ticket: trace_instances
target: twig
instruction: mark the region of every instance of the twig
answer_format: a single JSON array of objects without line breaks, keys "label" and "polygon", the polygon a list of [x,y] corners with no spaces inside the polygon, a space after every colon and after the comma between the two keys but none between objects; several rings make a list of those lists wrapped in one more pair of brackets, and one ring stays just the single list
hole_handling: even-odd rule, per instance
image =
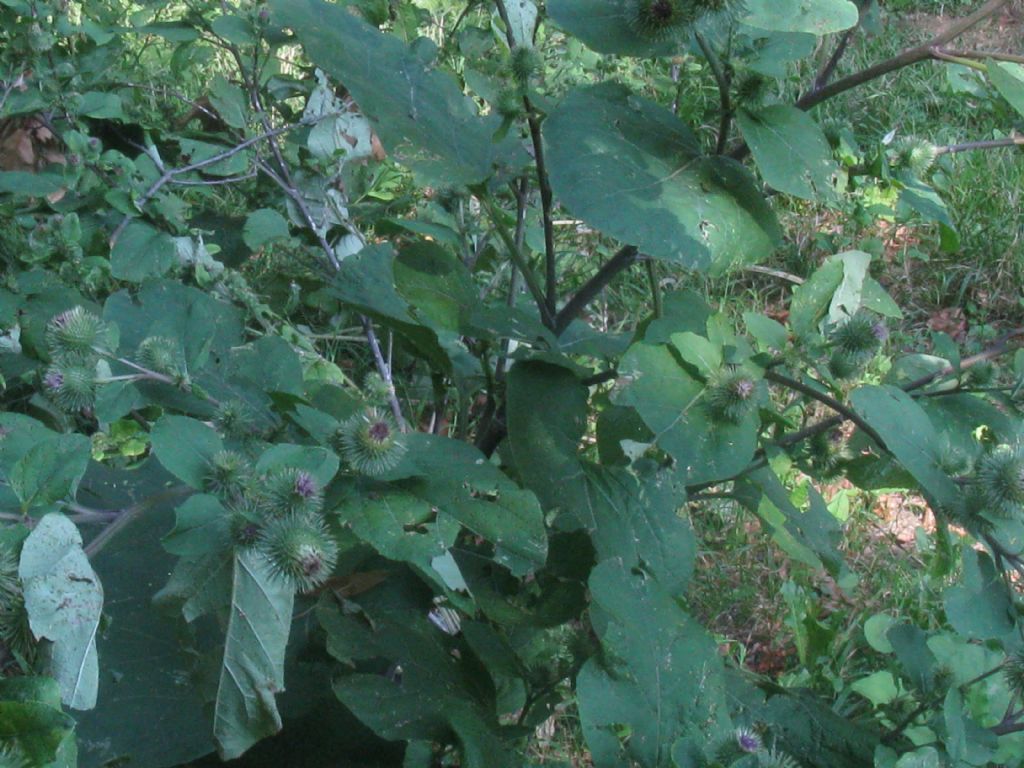
[{"label": "twig", "polygon": [[[553,194],[547,171],[540,122],[528,94],[524,92],[522,98],[526,114],[534,155],[534,162],[541,200],[542,218],[545,247],[545,268],[546,290],[545,299],[548,316],[554,316],[557,305],[557,288],[556,257],[553,222]],[[506,37],[511,50],[517,43],[514,37],[504,0],[495,0],[497,9],[505,27]]]},{"label": "twig", "polygon": [[652,300],[652,314],[655,319],[660,319],[663,315],[663,305],[661,291],[657,274],[657,263],[652,259],[646,259],[645,264]]},{"label": "twig", "polygon": [[183,495],[191,493],[192,489],[186,486],[175,486],[152,496],[134,505],[116,511],[116,516],[111,523],[86,545],[84,549],[86,555],[91,558],[100,552],[117,533],[147,510],[159,504],[166,502]]},{"label": "twig", "polygon": [[715,154],[724,154],[726,147],[733,113],[730,96],[730,81],[719,59],[702,34],[695,32],[695,38],[712,71],[718,88],[720,100],[720,119]]},{"label": "twig", "polygon": [[553,312],[548,306],[545,294],[529,266],[512,236],[501,221],[501,213],[495,203],[484,193],[481,200],[487,210],[499,237],[505,245],[514,264],[520,271],[533,298],[538,307],[543,324],[550,329],[555,327],[555,317]]},{"label": "twig", "polygon": [[[333,248],[317,225],[304,198],[294,182],[275,135],[270,135],[267,140],[280,173],[275,173],[266,162],[260,162],[260,168],[292,199],[304,221],[315,237],[329,265],[337,273],[341,265]],[[377,371],[388,387],[388,402],[399,431],[406,431],[406,425],[394,385],[390,366],[383,356],[371,320],[361,315],[361,322]],[[261,123],[267,133],[271,131],[270,119],[263,107],[255,76],[248,85],[251,104],[259,116]],[[231,50],[241,74],[245,78],[245,69],[239,52],[232,45]],[[362,233],[354,228],[349,229],[366,245]],[[313,122],[323,119],[327,115],[320,115]]]},{"label": "twig", "polygon": [[[309,122],[301,121],[297,123],[270,130],[248,139],[224,151],[205,159],[177,168],[167,170],[154,182],[150,186],[136,202],[136,206],[140,209],[165,185],[177,176],[196,171],[230,158],[254,145],[296,128]],[[109,240],[111,247],[115,244],[118,238],[134,217],[126,214],[113,232]]]},{"label": "twig", "polygon": [[938,147],[936,149],[936,155],[942,155],[970,151],[995,149],[1016,146],[1024,146],[1024,135],[1015,134],[1007,138],[992,140],[969,142]]},{"label": "twig", "polygon": [[[796,444],[816,435],[826,432],[842,424],[847,418],[838,413],[794,432],[783,435],[772,442],[774,447],[784,447]],[[987,350],[962,360],[960,366],[960,372],[973,366],[1006,353],[1009,349],[1009,342],[1015,338],[1024,336],[1024,327],[1007,333]],[[763,448],[756,451],[754,460],[742,470],[731,477],[687,486],[687,494],[693,494],[722,483],[736,480],[766,465],[765,452]],[[942,369],[900,386],[904,391],[912,394],[938,379],[957,372],[953,366],[947,366]]]},{"label": "twig", "polygon": [[1024,328],[1017,328],[1001,336],[992,346],[981,352],[963,359],[960,363],[959,369],[951,365],[946,366],[939,370],[918,378],[902,386],[904,390],[909,392],[920,389],[937,380],[1000,356],[1009,351],[1011,341],[1024,336]]},{"label": "twig", "polygon": [[904,67],[934,57],[935,51],[994,14],[1009,2],[1009,0],[990,0],[973,13],[954,21],[927,42],[907,49],[893,57],[820,88],[811,90],[797,101],[796,106],[806,110],[845,91]]},{"label": "twig", "polygon": [[181,180],[173,179],[168,183],[181,186],[216,186],[236,183],[254,178],[258,175],[258,171],[252,170],[243,174],[235,176],[215,179],[194,180]]},{"label": "twig", "polygon": [[[1007,4],[1010,0],[989,0],[983,6],[973,13],[954,21],[942,31],[924,43],[907,49],[892,57],[819,88],[813,87],[796,101],[795,106],[805,111],[837,95],[892,72],[925,60],[941,58],[935,54],[949,42],[994,14]],[[728,154],[734,159],[743,159],[749,152],[749,147],[743,141]]]},{"label": "twig", "polygon": [[881,448],[887,450],[885,442],[879,433],[858,414],[849,407],[827,394],[805,383],[782,374],[773,369],[765,370],[763,378],[801,393],[825,405],[848,420],[853,422]]},{"label": "twig", "polygon": [[781,270],[767,267],[760,265],[748,265],[741,268],[745,271],[768,275],[782,279],[795,284],[800,285],[806,282],[804,278]]},{"label": "twig", "polygon": [[391,411],[396,423],[401,431],[406,431],[406,427],[394,387],[391,375],[391,368],[385,360],[381,351],[371,320],[365,316],[361,316],[361,320],[369,347],[378,371],[387,384],[389,395],[388,399]]},{"label": "twig", "polygon": [[979,51],[955,49],[943,49],[943,53],[962,59],[977,59],[982,60],[989,59],[1024,64],[1024,55],[1020,55],[1000,52],[983,51]]},{"label": "twig", "polygon": [[823,65],[817,74],[812,85],[812,90],[819,90],[825,86],[829,81],[834,73],[841,59],[844,55],[853,36],[860,27],[861,19],[859,16],[857,24],[844,32],[831,56]]},{"label": "twig", "polygon": [[628,268],[637,260],[639,252],[636,246],[627,245],[621,248],[610,260],[606,262],[592,278],[579,289],[576,293],[556,315],[554,329],[556,336],[560,336],[593,299],[608,285],[617,274]]}]

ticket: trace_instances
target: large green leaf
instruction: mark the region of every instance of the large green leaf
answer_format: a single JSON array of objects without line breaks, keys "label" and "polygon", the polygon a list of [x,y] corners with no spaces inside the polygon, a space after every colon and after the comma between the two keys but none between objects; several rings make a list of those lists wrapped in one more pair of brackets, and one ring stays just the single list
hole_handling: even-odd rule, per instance
[{"label": "large green leaf", "polygon": [[440,346],[436,333],[424,324],[415,316],[412,308],[405,298],[397,292],[394,268],[395,255],[389,245],[370,245],[345,259],[328,289],[336,298],[355,307],[408,337],[414,343],[414,351],[428,360],[437,368],[442,369],[450,366],[448,355]]},{"label": "large green leaf", "polygon": [[21,502],[22,509],[27,511],[34,507],[44,507],[73,494],[89,462],[91,442],[84,435],[69,434],[56,436],[36,444],[13,466],[9,478],[10,486]]},{"label": "large green leaf", "polygon": [[963,583],[946,588],[944,595],[944,605],[947,618],[955,630],[964,637],[971,640],[1003,639],[1015,630],[1013,599],[991,558],[984,552],[980,553],[965,545],[962,550],[963,562]]},{"label": "large green leaf", "polygon": [[131,221],[120,235],[113,247],[110,258],[111,272],[115,278],[131,282],[141,282],[145,279],[164,275],[173,265],[175,257],[175,247],[173,239],[167,234],[142,221]]},{"label": "large green leaf", "polygon": [[828,510],[819,493],[812,487],[809,491],[811,499],[806,511],[797,508],[784,484],[770,467],[764,467],[747,474],[736,486],[740,502],[753,511],[771,531],[777,544],[792,557],[814,568],[825,567],[835,577],[845,565],[838,547],[842,537],[841,525]]},{"label": "large green leaf", "polygon": [[401,466],[415,476],[403,482],[402,487],[410,493],[429,502],[474,533],[494,544],[496,549],[494,559],[517,575],[524,575],[546,562],[547,538],[542,510],[534,493],[519,487],[496,466],[490,463],[472,446],[460,441],[417,433],[407,436],[409,450]]},{"label": "large green leaf", "polygon": [[463,655],[452,652],[453,640],[426,619],[429,603],[399,576],[360,598],[360,611],[340,611],[338,606],[322,600],[316,615],[326,631],[328,652],[346,664],[360,660],[383,659],[393,663],[392,676],[362,673],[341,675],[333,682],[336,695],[357,717],[385,738],[396,740],[443,740],[453,731],[464,747],[463,765],[481,768],[509,765],[509,756],[498,735],[493,688],[485,672]]},{"label": "large green leaf", "polygon": [[593,622],[606,653],[587,662],[575,680],[583,733],[597,768],[618,768],[626,764],[651,768],[670,768],[675,765],[670,754],[676,741],[687,736],[715,743],[730,731],[724,691],[722,663],[713,641],[699,624],[687,615],[658,581],[648,578],[617,558],[600,563],[590,576]]},{"label": "large green leaf", "polygon": [[887,448],[911,474],[933,501],[944,509],[951,509],[957,502],[959,495],[958,487],[943,469],[941,463],[942,442],[928,417],[916,402],[903,390],[890,386],[864,386],[853,391],[850,396],[851,405],[865,421],[879,433]]},{"label": "large green leaf", "polygon": [[123,509],[131,520],[90,559],[104,584],[106,621],[97,645],[102,668],[96,709],[76,715],[81,768],[96,768],[124,760],[151,768],[163,768],[187,762],[214,750],[210,720],[202,689],[195,678],[196,652],[185,649],[179,620],[154,606],[153,597],[165,580],[176,559],[164,550],[159,540],[172,526],[174,505],[180,499],[182,488],[152,457],[135,470],[115,470],[94,462],[81,483],[79,499],[94,507]]},{"label": "large green leaf", "polygon": [[554,191],[569,210],[604,233],[637,246],[644,253],[692,268],[721,271],[734,263],[750,263],[768,256],[779,237],[778,223],[745,169],[729,159],[704,155],[694,135],[670,112],[633,94],[623,86],[609,83],[572,90],[543,124],[549,167]]},{"label": "large green leaf", "polygon": [[571,371],[558,366],[536,362],[516,363],[509,373],[508,404],[509,443],[518,473],[547,508],[569,511],[575,503],[582,474],[581,462],[578,454],[580,442],[587,423],[588,409],[588,390]]},{"label": "large green leaf", "polygon": [[62,767],[69,764],[59,758],[70,749],[73,754],[73,734],[75,722],[70,716],[61,711],[61,698],[59,685],[52,679],[35,677],[0,678],[0,751],[4,747],[13,747],[32,761],[32,765]]},{"label": "large green leaf", "polygon": [[175,528],[162,539],[165,549],[170,553],[182,556],[195,557],[223,551],[230,546],[229,514],[217,497],[206,494],[196,494],[177,507]]},{"label": "large green leaf", "polygon": [[819,36],[845,30],[857,24],[859,16],[857,6],[848,0],[746,0],[745,7],[746,13],[741,19],[752,26],[774,31],[811,33]]},{"label": "large green leaf", "polygon": [[496,118],[482,119],[452,77],[421,56],[428,46],[409,47],[396,36],[384,34],[351,13],[345,6],[314,0],[275,0],[270,3],[276,22],[292,28],[305,48],[307,55],[320,67],[343,84],[373,123],[390,157],[447,186],[480,182],[491,174],[495,148],[492,137],[498,125]]},{"label": "large green leaf", "polygon": [[103,310],[103,319],[119,327],[121,349],[129,351],[129,358],[143,340],[150,336],[161,336],[180,342],[186,366],[190,372],[203,367],[212,352],[223,352],[240,343],[243,326],[241,312],[229,303],[215,299],[210,294],[174,281],[152,281],[143,285],[134,296],[126,291],[120,291],[108,297]]},{"label": "large green leaf", "polygon": [[216,431],[202,422],[188,417],[166,414],[155,423],[151,431],[153,452],[162,465],[184,482],[196,489],[203,489],[213,456],[223,449],[223,442]]},{"label": "large green leaf", "polygon": [[455,255],[439,245],[428,241],[418,241],[401,248],[393,268],[396,289],[414,310],[415,315],[428,323],[436,331],[457,331],[464,323],[464,317],[479,300],[479,294],[466,267]]},{"label": "large green leaf", "polygon": [[186,621],[191,622],[210,613],[223,614],[230,603],[232,584],[233,559],[229,551],[219,550],[194,557],[183,557],[177,562],[167,583],[153,598],[157,602],[178,607]]},{"label": "large green leaf", "polygon": [[459,524],[446,515],[437,515],[435,507],[426,501],[407,493],[399,492],[355,497],[334,511],[351,528],[354,534],[372,546],[382,555],[392,560],[407,562],[426,574],[442,589],[448,585],[434,566],[449,561],[447,555],[459,532]]},{"label": "large green leaf", "polygon": [[744,468],[752,458],[757,445],[758,417],[755,409],[748,413],[737,424],[714,421],[701,400],[706,386],[677,362],[677,358],[668,346],[640,343],[632,346],[620,364],[619,373],[631,381],[616,397],[617,404],[633,406],[655,435],[656,443],[674,457],[687,484],[730,477]]},{"label": "large green leaf", "polygon": [[82,539],[75,525],[61,514],[49,514],[42,517],[23,544],[19,566],[19,576],[23,583],[25,604],[33,636],[50,640],[48,671],[59,683],[63,703],[75,709],[89,709],[96,705],[99,672],[96,645],[96,638],[103,607],[103,589],[82,548]]},{"label": "large green leaf", "polygon": [[670,55],[680,49],[679,40],[671,36],[666,37],[645,35],[632,23],[636,15],[636,3],[629,0],[549,0],[546,7],[549,15],[558,25],[578,38],[592,49],[602,53],[612,53],[645,57]]},{"label": "large green leaf", "polygon": [[737,123],[767,184],[777,190],[809,200],[827,200],[835,197],[831,175],[837,170],[828,142],[815,120],[802,110],[786,105],[773,105],[756,110],[741,109],[736,115]]},{"label": "large green leaf", "polygon": [[824,329],[825,325],[841,323],[863,306],[888,317],[901,317],[900,312],[886,292],[868,273],[872,256],[862,251],[851,250],[829,256],[805,283],[795,288],[791,305],[790,321],[794,331],[799,337],[806,337]]},{"label": "large green leaf", "polygon": [[1003,96],[1019,114],[1024,115],[1024,66],[1018,63],[991,61],[987,64],[989,78]]},{"label": "large green leaf", "polygon": [[284,689],[284,658],[292,618],[294,591],[288,581],[273,576],[267,560],[260,553],[250,550],[237,554],[234,560],[230,615],[214,713],[214,736],[222,759],[235,759],[259,740],[280,730],[281,720],[274,697]]},{"label": "large green leaf", "polygon": [[[510,371],[508,383],[508,438],[516,469],[525,484],[535,491],[547,509],[559,512],[557,526],[587,531],[593,542],[598,560],[617,558],[659,579],[664,587],[676,594],[682,590],[691,573],[695,556],[695,545],[689,524],[677,514],[686,494],[662,474],[640,480],[626,470],[596,466],[581,461],[577,448],[587,422],[587,391],[571,371],[548,363],[519,363]],[[545,403],[544,409],[537,408],[537,403]]]}]

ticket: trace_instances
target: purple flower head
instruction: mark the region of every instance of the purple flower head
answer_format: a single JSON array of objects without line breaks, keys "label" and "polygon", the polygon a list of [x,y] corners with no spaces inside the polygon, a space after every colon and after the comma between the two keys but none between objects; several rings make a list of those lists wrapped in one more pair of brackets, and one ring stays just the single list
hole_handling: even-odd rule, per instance
[{"label": "purple flower head", "polygon": [[389,439],[391,432],[390,428],[387,422],[383,420],[380,420],[375,422],[369,427],[368,432],[370,438],[377,442],[382,443]]},{"label": "purple flower head", "polygon": [[888,339],[889,333],[888,329],[883,320],[877,320],[872,326],[872,333],[877,340],[881,343],[883,343]]},{"label": "purple flower head", "polygon": [[67,310],[53,317],[51,321],[54,328],[63,329],[68,325],[74,310]]},{"label": "purple flower head", "polygon": [[755,388],[755,383],[752,379],[746,378],[740,378],[735,382],[734,387],[735,394],[742,400],[747,400],[752,396]]},{"label": "purple flower head", "polygon": [[317,493],[317,487],[315,481],[308,472],[300,471],[296,476],[294,484],[294,490],[297,495],[304,499],[309,499],[314,497]]},{"label": "purple flower head", "polygon": [[762,747],[762,743],[760,738],[756,733],[749,729],[745,728],[741,728],[736,731],[736,738],[738,746],[743,752],[750,753],[758,752]]},{"label": "purple flower head", "polygon": [[45,375],[43,381],[44,385],[48,390],[53,391],[59,390],[64,385],[64,376],[59,370],[50,370]]}]

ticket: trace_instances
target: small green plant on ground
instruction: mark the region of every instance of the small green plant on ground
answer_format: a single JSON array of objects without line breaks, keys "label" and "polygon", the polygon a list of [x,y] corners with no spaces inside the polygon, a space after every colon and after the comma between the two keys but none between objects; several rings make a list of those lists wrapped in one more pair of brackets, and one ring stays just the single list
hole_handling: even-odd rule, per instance
[{"label": "small green plant on ground", "polygon": [[[269,3],[132,5],[8,1],[0,7],[0,204],[3,208],[0,377],[0,750],[14,766],[175,765],[241,758],[249,763],[496,767],[543,764],[558,755],[609,767],[1004,765],[1024,758],[1019,577],[1024,571],[1024,362],[1019,331],[974,336],[974,347],[937,332],[929,354],[897,352],[889,333],[902,311],[878,279],[876,254],[837,239],[826,259],[800,276],[777,316],[719,303],[739,267],[755,266],[787,247],[779,218],[816,208],[862,232],[880,215],[928,227],[939,246],[955,251],[971,233],[949,213],[939,158],[968,151],[926,136],[891,146],[850,115],[825,120],[818,109],[884,75],[934,61],[966,67],[1006,121],[1006,133],[969,151],[1017,151],[1011,123],[1024,113],[1024,68],[1011,56],[947,48],[1007,4],[996,0],[966,10],[944,30],[863,68],[839,71],[846,49],[878,9],[841,0],[727,3],[696,0],[524,0],[465,5],[277,0]],[[855,495],[917,494],[935,520],[915,541],[918,569],[886,569],[901,580],[889,600],[868,541],[842,527]],[[735,604],[775,614],[759,648],[737,636]],[[709,275],[704,294],[678,282],[680,273]],[[791,654],[771,641],[791,636]]]}]

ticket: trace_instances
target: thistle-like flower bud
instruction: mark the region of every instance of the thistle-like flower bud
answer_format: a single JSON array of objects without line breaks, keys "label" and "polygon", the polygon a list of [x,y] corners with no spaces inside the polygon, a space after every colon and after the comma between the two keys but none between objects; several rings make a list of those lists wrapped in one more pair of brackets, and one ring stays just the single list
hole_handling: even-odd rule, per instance
[{"label": "thistle-like flower bud", "polygon": [[255,509],[242,505],[237,508],[233,508],[230,513],[229,528],[231,540],[236,549],[242,550],[251,548],[257,545],[261,539],[263,531],[263,526]]},{"label": "thistle-like flower bud", "polygon": [[18,558],[16,552],[8,546],[0,544],[0,644],[28,659],[33,657],[36,646],[30,627],[28,614],[25,608],[21,583],[18,577]]},{"label": "thistle-like flower bud", "polygon": [[1024,694],[1024,649],[1020,649],[1007,657],[1003,664],[1002,672],[1008,686],[1018,695]]},{"label": "thistle-like flower bud", "polygon": [[800,768],[799,764],[792,756],[776,747],[769,750],[763,750],[758,753],[758,764],[759,768]]},{"label": "thistle-like flower bud", "polygon": [[700,9],[694,4],[685,0],[633,0],[628,5],[628,24],[637,35],[653,40],[665,39],[684,26],[693,22],[700,14]]},{"label": "thistle-like flower bud", "polygon": [[363,394],[368,403],[375,405],[382,405],[387,402],[392,393],[392,388],[384,378],[376,371],[372,371],[365,376],[363,383]]},{"label": "thistle-like flower bud", "polygon": [[285,468],[270,473],[265,479],[261,490],[261,494],[267,513],[275,517],[281,517],[289,515],[314,515],[320,512],[323,502],[322,491],[314,479],[307,471],[294,468]]},{"label": "thistle-like flower bud", "polygon": [[5,744],[0,747],[0,768],[29,768],[32,764],[29,759],[19,747],[15,744]]},{"label": "thistle-like flower bud", "polygon": [[981,458],[978,464],[974,483],[987,510],[996,515],[1006,517],[1020,514],[1024,508],[1024,449],[1021,445],[1013,446],[1003,444],[998,446]]},{"label": "thistle-like flower bud", "polygon": [[502,117],[509,120],[513,120],[522,116],[525,108],[521,91],[516,88],[505,88],[500,91],[496,100],[493,105],[496,112]]},{"label": "thistle-like flower bud", "polygon": [[759,752],[764,747],[760,737],[754,730],[747,728],[738,728],[735,733],[736,743],[739,750],[744,753],[751,754]]},{"label": "thistle-like flower bud", "polygon": [[333,441],[345,460],[353,470],[362,474],[373,476],[381,475],[396,465],[406,450],[405,443],[392,417],[375,408],[371,408],[348,419],[340,425]]},{"label": "thistle-like flower bud", "polygon": [[828,369],[831,375],[835,378],[841,380],[853,378],[863,370],[864,365],[864,361],[859,358],[837,349],[831,353],[828,363]]},{"label": "thistle-like flower bud", "polygon": [[204,488],[207,492],[229,500],[241,498],[251,483],[251,475],[250,464],[246,457],[234,451],[228,450],[223,450],[218,452],[212,457],[204,478]]},{"label": "thistle-like flower bud", "polygon": [[160,336],[150,336],[143,340],[139,345],[136,353],[139,364],[152,371],[168,376],[179,376],[182,369],[180,344],[171,338]]},{"label": "thistle-like flower bud", "polygon": [[704,394],[705,405],[711,418],[716,421],[737,424],[754,409],[757,384],[753,377],[743,371],[730,371],[718,375],[709,382]]},{"label": "thistle-like flower bud", "polygon": [[93,404],[95,400],[95,381],[93,367],[76,363],[63,365],[59,364],[52,365],[43,376],[43,387],[52,400],[62,409],[68,412],[76,412]]},{"label": "thistle-like flower bud", "polygon": [[831,479],[840,473],[843,464],[851,458],[848,449],[846,439],[842,432],[838,429],[815,434],[806,443],[806,450],[810,465],[813,469],[815,477],[825,480]]},{"label": "thistle-like flower bud", "polygon": [[881,345],[888,337],[888,330],[881,321],[862,311],[858,312],[833,329],[829,337],[830,343],[834,350],[847,357],[851,361],[862,365],[875,355]]},{"label": "thistle-like flower bud", "polygon": [[230,437],[242,439],[252,437],[257,430],[251,408],[243,401],[235,399],[221,403],[218,407],[213,420],[221,432]]},{"label": "thistle-like flower bud", "polygon": [[896,148],[896,164],[907,169],[916,176],[923,176],[932,168],[938,156],[938,151],[936,146],[926,140],[910,137],[901,140]]},{"label": "thistle-like flower bud", "polygon": [[510,54],[509,66],[513,78],[519,86],[524,88],[528,85],[531,78],[541,67],[542,61],[537,51],[532,46],[517,45],[511,49]]},{"label": "thistle-like flower bud", "polygon": [[322,519],[299,515],[290,515],[270,521],[260,534],[259,547],[267,555],[276,574],[290,581],[301,591],[308,591],[320,585],[330,577],[337,559],[338,548]]},{"label": "thistle-like flower bud", "polygon": [[107,326],[99,317],[80,306],[77,306],[53,317],[48,324],[46,330],[46,340],[52,356],[58,358],[71,356],[90,357],[95,354],[94,348],[105,348],[107,344]]}]

